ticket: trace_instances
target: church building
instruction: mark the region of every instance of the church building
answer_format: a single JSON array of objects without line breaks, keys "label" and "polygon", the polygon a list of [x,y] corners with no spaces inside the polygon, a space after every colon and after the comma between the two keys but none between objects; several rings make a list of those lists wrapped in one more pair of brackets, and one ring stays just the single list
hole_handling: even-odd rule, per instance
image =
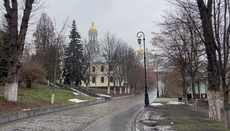
[{"label": "church building", "polygon": [[[107,75],[109,70],[108,65],[105,60],[105,59],[102,55],[101,51],[99,51],[98,38],[98,32],[94,25],[94,22],[92,22],[92,25],[88,32],[88,37],[90,45],[95,52],[95,57],[94,57],[90,66],[91,73],[90,74],[90,80],[89,85],[90,83],[90,88],[103,88],[107,89],[108,87],[108,82],[110,82],[110,88],[113,92],[114,90],[118,91],[123,89],[121,89],[115,88],[119,86],[118,83],[119,82],[114,81],[114,77],[111,75],[109,79]],[[86,87],[86,83],[82,82],[82,86],[85,87]],[[113,74],[113,70],[110,70],[110,73]],[[125,83],[122,83],[122,87],[123,85]],[[115,87],[114,85],[115,83]],[[109,92],[108,94],[110,94]]]}]

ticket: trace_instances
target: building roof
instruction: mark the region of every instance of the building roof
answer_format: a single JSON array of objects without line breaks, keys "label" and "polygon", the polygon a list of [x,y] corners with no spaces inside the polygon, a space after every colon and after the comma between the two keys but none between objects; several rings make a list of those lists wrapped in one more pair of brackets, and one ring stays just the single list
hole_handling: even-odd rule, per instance
[{"label": "building roof", "polygon": [[93,57],[94,58],[92,62],[93,63],[97,64],[106,63],[106,61],[104,57],[99,53],[98,54],[94,54]]},{"label": "building roof", "polygon": [[94,31],[92,30],[96,31],[97,30],[94,26],[94,22],[92,22],[92,28],[91,26],[90,31]]}]

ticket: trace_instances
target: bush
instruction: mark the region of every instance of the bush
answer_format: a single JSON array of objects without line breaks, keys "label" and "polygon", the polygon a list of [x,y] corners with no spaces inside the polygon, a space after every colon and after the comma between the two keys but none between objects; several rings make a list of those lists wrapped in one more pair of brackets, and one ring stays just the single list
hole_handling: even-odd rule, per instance
[{"label": "bush", "polygon": [[21,69],[20,76],[21,80],[24,82],[25,82],[27,88],[31,88],[32,84],[36,81],[42,80],[46,77],[46,73],[45,71],[40,64],[36,62],[31,61],[29,62],[28,62],[24,64],[23,65]]}]

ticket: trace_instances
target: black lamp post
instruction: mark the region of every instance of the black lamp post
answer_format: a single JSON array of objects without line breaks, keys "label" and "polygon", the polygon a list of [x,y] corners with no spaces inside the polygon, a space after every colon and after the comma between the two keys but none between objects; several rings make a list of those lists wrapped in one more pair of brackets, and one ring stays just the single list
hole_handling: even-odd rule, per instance
[{"label": "black lamp post", "polygon": [[143,34],[143,38],[144,50],[144,62],[145,76],[145,107],[148,107],[149,105],[149,101],[147,89],[147,85],[146,72],[146,61],[145,46],[145,34],[141,31],[140,30],[137,34],[138,40],[137,38],[138,44],[141,44],[141,38]]},{"label": "black lamp post", "polygon": [[159,90],[158,87],[159,89],[158,85],[159,87],[158,82],[158,66],[157,68],[157,98],[159,98]]}]

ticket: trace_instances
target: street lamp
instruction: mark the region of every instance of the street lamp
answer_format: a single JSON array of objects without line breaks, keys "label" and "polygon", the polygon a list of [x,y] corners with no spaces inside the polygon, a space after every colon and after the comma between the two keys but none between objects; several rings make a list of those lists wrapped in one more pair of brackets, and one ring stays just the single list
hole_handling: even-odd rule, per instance
[{"label": "street lamp", "polygon": [[51,103],[54,104],[55,91],[56,83],[56,77],[57,65],[57,61],[58,57],[59,45],[58,47],[58,51],[56,51],[55,58],[55,62],[54,75],[54,82],[52,94],[51,99]]},{"label": "street lamp", "polygon": [[158,85],[159,87],[158,82],[158,65],[157,67],[157,98],[159,98],[159,90],[158,87],[159,89]]},{"label": "street lamp", "polygon": [[143,38],[144,50],[144,62],[145,76],[145,107],[148,107],[149,105],[149,101],[147,89],[147,85],[146,72],[146,61],[145,46],[145,34],[141,31],[140,30],[137,34],[138,40],[137,38],[138,44],[141,44],[141,38],[143,34]]}]

